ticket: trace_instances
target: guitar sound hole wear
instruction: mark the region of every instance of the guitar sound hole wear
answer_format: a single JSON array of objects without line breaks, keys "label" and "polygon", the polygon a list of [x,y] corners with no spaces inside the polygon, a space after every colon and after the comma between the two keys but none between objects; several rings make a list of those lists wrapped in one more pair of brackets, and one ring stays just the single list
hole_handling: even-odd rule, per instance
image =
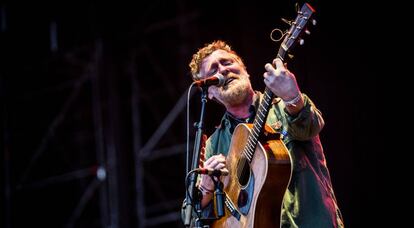
[{"label": "guitar sound hole wear", "polygon": [[237,167],[238,172],[237,174],[239,181],[240,185],[244,187],[246,186],[249,180],[251,170],[248,162],[246,158],[244,157],[242,157],[239,161]]}]

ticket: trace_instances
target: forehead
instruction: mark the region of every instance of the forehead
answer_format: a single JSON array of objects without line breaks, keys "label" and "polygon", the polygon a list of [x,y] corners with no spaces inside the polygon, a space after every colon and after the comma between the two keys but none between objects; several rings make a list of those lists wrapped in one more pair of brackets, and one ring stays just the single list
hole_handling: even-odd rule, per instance
[{"label": "forehead", "polygon": [[218,60],[225,59],[236,59],[236,56],[233,54],[221,49],[218,49],[211,53],[210,55],[203,59],[202,64],[201,63],[202,68],[208,68],[210,65]]}]

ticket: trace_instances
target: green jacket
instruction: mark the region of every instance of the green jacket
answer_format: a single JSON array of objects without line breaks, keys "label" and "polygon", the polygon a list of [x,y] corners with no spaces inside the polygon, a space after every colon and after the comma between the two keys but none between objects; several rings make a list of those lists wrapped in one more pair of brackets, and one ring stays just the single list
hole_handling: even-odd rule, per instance
[{"label": "green jacket", "polygon": [[[275,99],[269,112],[267,120],[267,124],[272,127],[275,131],[283,132],[285,136],[283,140],[289,151],[293,162],[293,171],[292,178],[284,197],[283,202],[282,215],[281,219],[282,227],[319,227],[323,228],[334,227],[343,227],[341,215],[335,198],[329,173],[324,155],[322,146],[318,135],[324,125],[324,121],[320,112],[309,98],[303,93],[304,101],[304,107],[296,117],[290,116],[285,110],[284,103],[278,98]],[[233,131],[235,126],[242,121],[236,119],[226,112],[223,117],[220,124],[215,131],[209,138],[206,143],[206,160],[213,155],[221,153],[227,156]],[[255,111],[261,100],[256,98],[263,95],[257,92],[253,103]],[[250,121],[254,120],[254,110],[253,112]],[[205,209],[210,210],[211,205]]]}]

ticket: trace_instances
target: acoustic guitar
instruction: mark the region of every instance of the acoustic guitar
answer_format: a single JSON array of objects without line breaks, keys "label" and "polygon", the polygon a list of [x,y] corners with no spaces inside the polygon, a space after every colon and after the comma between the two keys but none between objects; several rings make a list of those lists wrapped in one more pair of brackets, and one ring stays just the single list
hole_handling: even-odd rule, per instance
[{"label": "acoustic guitar", "polygon": [[[222,178],[225,195],[225,204],[226,210],[223,217],[212,224],[212,227],[280,227],[281,212],[284,195],[289,184],[292,172],[292,164],[289,152],[282,140],[283,135],[276,132],[265,123],[274,97],[274,94],[266,87],[255,117],[253,124],[240,124],[235,128],[232,138],[229,151],[226,162],[230,174]],[[314,11],[314,9],[308,4],[304,4],[299,11],[294,22],[290,22],[291,26],[287,32],[280,46],[278,53],[278,57],[283,60],[286,54],[292,46],[298,39]]]}]

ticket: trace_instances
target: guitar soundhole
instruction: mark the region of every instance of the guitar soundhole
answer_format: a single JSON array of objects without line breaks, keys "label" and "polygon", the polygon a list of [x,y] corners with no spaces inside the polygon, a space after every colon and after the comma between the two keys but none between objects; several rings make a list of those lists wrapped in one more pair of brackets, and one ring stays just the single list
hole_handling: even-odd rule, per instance
[{"label": "guitar soundhole", "polygon": [[250,166],[248,161],[245,157],[241,157],[241,158],[238,163],[237,172],[238,172],[237,174],[240,185],[244,187],[246,186],[249,180],[251,171]]}]

